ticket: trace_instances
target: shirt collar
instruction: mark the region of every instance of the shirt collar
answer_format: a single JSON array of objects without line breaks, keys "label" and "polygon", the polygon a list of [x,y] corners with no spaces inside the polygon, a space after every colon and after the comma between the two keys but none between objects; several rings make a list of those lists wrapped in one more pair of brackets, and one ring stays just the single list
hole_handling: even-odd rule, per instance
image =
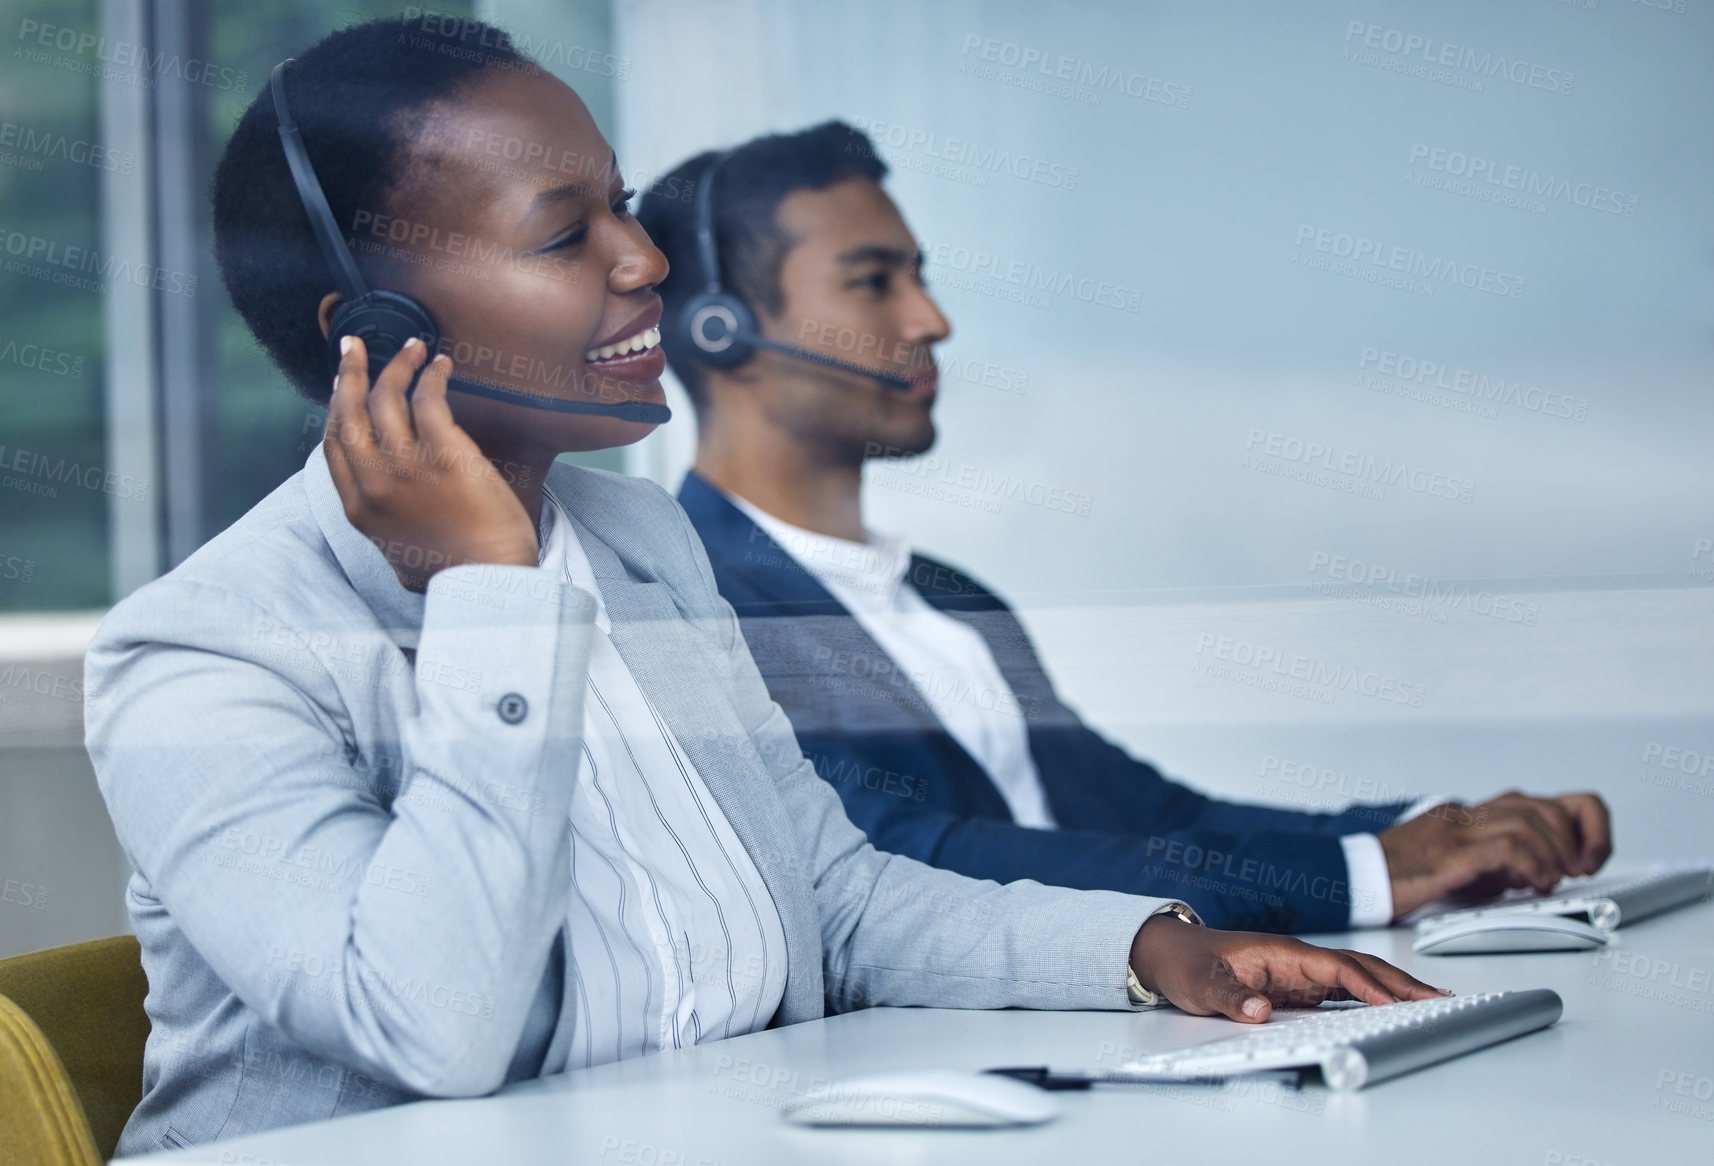
[{"label": "shirt collar", "polygon": [[[582,573],[564,576],[596,597],[598,605],[597,625],[609,631],[606,598],[596,580],[606,580],[624,619],[631,607],[627,589],[636,575],[647,581],[656,577],[648,537],[627,536],[626,493],[591,489],[601,481],[561,462],[553,467],[543,488],[544,510],[538,532],[546,536],[562,530],[562,550],[551,560],[544,551],[538,562],[544,566],[572,556],[566,567]],[[415,650],[420,639],[426,596],[405,589],[381,551],[349,521],[326,462],[324,446],[318,442],[306,456],[303,481],[312,516],[352,587],[399,647]]]},{"label": "shirt collar", "polygon": [[806,530],[767,514],[742,497],[729,493],[725,496],[820,583],[844,597],[878,609],[893,607],[911,560],[911,549],[906,540],[866,531],[866,542],[857,542]]},{"label": "shirt collar", "polygon": [[602,633],[611,634],[611,625],[605,603],[593,569],[574,526],[552,493],[544,489],[542,521],[539,530],[540,551],[537,564],[560,574],[563,580],[592,594],[597,604],[595,624]]}]

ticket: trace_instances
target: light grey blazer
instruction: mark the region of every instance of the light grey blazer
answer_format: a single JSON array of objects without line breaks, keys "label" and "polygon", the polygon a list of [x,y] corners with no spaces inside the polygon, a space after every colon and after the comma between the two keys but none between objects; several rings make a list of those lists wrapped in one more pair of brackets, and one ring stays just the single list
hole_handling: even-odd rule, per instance
[{"label": "light grey blazer", "polygon": [[[136,871],[126,895],[150,984],[143,1099],[119,1143],[123,1155],[187,1145],[424,1098],[479,1095],[563,1061],[574,998],[566,993],[578,951],[556,962],[569,895],[567,813],[576,772],[593,599],[543,568],[463,566],[438,573],[424,597],[402,589],[380,550],[348,523],[319,446],[301,471],[174,571],[118,604],[102,624],[86,662],[86,740],[120,840]],[[651,482],[556,465],[547,486],[571,517],[599,582],[619,653],[694,763],[764,879],[786,933],[787,984],[775,1025],[867,1004],[1124,1010],[1128,946],[1161,901],[1113,893],[977,881],[874,850],[800,753],[790,725],[768,695],[693,530],[675,501]],[[526,1028],[546,1008],[552,1039],[530,1068],[517,1063]]]}]

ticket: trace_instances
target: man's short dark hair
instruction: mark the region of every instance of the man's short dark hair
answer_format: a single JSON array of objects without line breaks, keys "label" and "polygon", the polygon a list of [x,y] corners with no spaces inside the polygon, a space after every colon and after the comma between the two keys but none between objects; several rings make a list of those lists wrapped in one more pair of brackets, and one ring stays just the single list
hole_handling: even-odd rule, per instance
[{"label": "man's short dark hair", "polygon": [[[866,135],[842,121],[829,121],[796,133],[760,136],[733,149],[716,178],[714,219],[722,285],[760,312],[776,314],[784,307],[780,275],[784,258],[794,242],[777,226],[778,205],[795,190],[819,190],[856,177],[880,182],[889,171]],[[720,154],[712,150],[693,157],[654,183],[643,197],[636,216],[672,265],[669,276],[658,288],[665,305],[663,337],[669,364],[699,410],[705,402],[705,373],[679,323],[684,305],[703,289],[704,278],[696,249],[694,200],[685,198],[682,192],[697,189]]]},{"label": "man's short dark hair", "polygon": [[[330,208],[351,244],[357,211],[383,212],[410,171],[408,153],[426,106],[450,98],[491,70],[535,70],[502,30],[462,17],[395,17],[343,28],[298,55],[285,74],[287,98]],[[319,302],[336,284],[316,244],[289,172],[266,79],[222,152],[213,183],[214,251],[227,292],[257,341],[302,395],[319,402],[330,398],[332,377],[326,344],[316,320]],[[353,247],[360,268],[374,278],[361,250]]]}]

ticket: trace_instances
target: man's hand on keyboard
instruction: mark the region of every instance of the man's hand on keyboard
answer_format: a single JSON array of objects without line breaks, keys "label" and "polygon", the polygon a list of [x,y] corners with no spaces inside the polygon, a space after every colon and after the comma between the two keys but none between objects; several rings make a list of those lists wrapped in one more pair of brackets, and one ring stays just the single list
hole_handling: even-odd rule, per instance
[{"label": "man's hand on keyboard", "polygon": [[1376,956],[1358,952],[1320,948],[1289,937],[1203,928],[1165,914],[1150,918],[1140,929],[1131,949],[1131,965],[1143,986],[1158,993],[1181,1010],[1196,1015],[1223,1015],[1242,1022],[1265,1022],[1274,1006],[1312,1007],[1326,1000],[1357,999],[1373,1005],[1440,998],[1448,994],[1421,982]]},{"label": "man's hand on keyboard", "polygon": [[1530,887],[1546,893],[1563,878],[1593,874],[1612,852],[1610,815],[1600,796],[1589,792],[1537,798],[1514,791],[1473,807],[1448,802],[1378,835],[1389,871],[1395,918],[1446,896],[1489,897],[1510,888]]}]

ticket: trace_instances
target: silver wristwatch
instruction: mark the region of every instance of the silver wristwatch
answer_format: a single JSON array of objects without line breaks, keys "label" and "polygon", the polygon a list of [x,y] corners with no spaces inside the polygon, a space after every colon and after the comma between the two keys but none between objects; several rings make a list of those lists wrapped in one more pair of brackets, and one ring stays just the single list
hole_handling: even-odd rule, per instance
[{"label": "silver wristwatch", "polygon": [[[1139,1009],[1155,1007],[1171,1003],[1161,995],[1142,986],[1134,970],[1127,965],[1127,991],[1130,1002]],[[1164,905],[1150,916],[1170,914],[1191,925],[1200,925],[1200,922],[1185,904],[1175,902]]]}]

